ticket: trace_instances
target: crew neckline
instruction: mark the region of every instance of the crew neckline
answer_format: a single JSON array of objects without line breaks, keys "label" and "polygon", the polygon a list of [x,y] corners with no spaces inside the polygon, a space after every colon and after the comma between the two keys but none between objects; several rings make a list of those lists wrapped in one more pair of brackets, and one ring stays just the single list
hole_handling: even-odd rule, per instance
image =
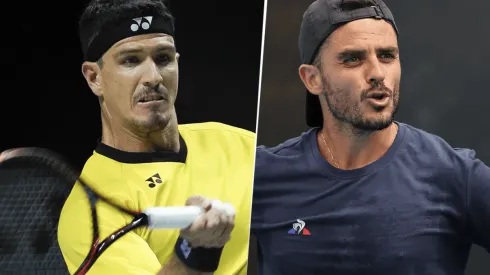
[{"label": "crew neckline", "polygon": [[123,163],[140,163],[163,162],[174,162],[185,163],[187,156],[187,146],[185,141],[179,133],[180,148],[179,152],[167,151],[162,150],[153,152],[128,152],[117,149],[107,145],[99,141],[95,151],[99,154],[117,161]]},{"label": "crew neckline", "polygon": [[320,152],[317,139],[317,134],[320,128],[315,128],[311,129],[309,134],[308,141],[313,157],[318,165],[320,166],[320,170],[324,171],[329,174],[337,177],[346,178],[356,178],[361,177],[374,172],[380,169],[389,163],[393,159],[395,154],[399,148],[403,141],[405,137],[407,129],[405,124],[394,121],[398,125],[398,130],[394,142],[383,156],[377,160],[363,167],[357,169],[349,170],[345,170],[337,168],[329,163],[323,156]]}]

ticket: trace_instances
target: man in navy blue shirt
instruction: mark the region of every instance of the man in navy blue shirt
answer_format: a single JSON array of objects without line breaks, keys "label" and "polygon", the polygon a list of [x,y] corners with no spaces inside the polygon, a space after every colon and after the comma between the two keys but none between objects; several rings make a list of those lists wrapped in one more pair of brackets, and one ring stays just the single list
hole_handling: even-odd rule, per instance
[{"label": "man in navy blue shirt", "polygon": [[310,130],[273,148],[259,147],[257,153],[252,216],[252,231],[258,242],[259,274],[270,275],[350,274],[361,275],[463,275],[471,245],[475,243],[490,250],[490,168],[477,159],[471,150],[453,148],[439,137],[394,120],[398,104],[401,70],[398,46],[398,31],[392,13],[382,1],[317,0],[305,12],[299,38],[299,46],[302,63],[299,74],[307,90],[307,120]]}]

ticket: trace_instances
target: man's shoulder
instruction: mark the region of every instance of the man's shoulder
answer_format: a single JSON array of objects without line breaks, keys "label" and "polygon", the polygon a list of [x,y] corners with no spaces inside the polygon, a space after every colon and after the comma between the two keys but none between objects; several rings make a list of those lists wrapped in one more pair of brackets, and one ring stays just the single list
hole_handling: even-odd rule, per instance
[{"label": "man's shoulder", "polygon": [[244,129],[217,122],[204,122],[206,123],[184,124],[179,126],[179,131],[186,144],[189,151],[192,152],[200,152],[201,155],[209,157],[209,154],[218,155],[225,154],[235,159],[239,159],[245,157],[252,159],[254,157],[256,142],[255,133],[249,131]]},{"label": "man's shoulder", "polygon": [[410,136],[409,143],[409,148],[423,154],[427,154],[439,158],[447,158],[451,159],[454,157],[464,159],[471,159],[475,157],[475,151],[469,148],[454,147],[450,143],[440,136],[436,134],[427,132],[428,131],[406,124],[400,123],[401,127],[406,127],[408,132]]},{"label": "man's shoulder", "polygon": [[316,129],[311,129],[304,132],[300,135],[286,140],[276,145],[272,146],[261,145],[257,147],[257,157],[276,157],[276,158],[297,156],[305,154],[305,150],[309,150],[311,145],[311,140],[316,133]]},{"label": "man's shoulder", "polygon": [[256,180],[260,181],[264,177],[283,176],[299,169],[298,167],[304,167],[311,163],[313,155],[314,146],[317,146],[316,139],[316,129],[311,129],[298,136],[286,140],[281,143],[274,146],[266,146],[262,145],[257,147],[256,151],[255,170]]},{"label": "man's shoulder", "polygon": [[408,141],[401,154],[399,159],[404,159],[409,161],[408,163],[413,164],[417,167],[433,171],[431,175],[444,179],[448,182],[452,181],[460,183],[466,182],[467,175],[474,165],[482,162],[477,158],[475,150],[469,148],[453,147],[450,143],[440,136],[412,126],[406,125],[406,127],[409,137]]},{"label": "man's shoulder", "polygon": [[255,141],[256,134],[248,130],[241,128],[218,122],[204,122],[200,123],[181,124],[178,126],[180,134],[185,135],[190,134],[204,136],[223,136],[240,138],[245,139],[249,139]]}]

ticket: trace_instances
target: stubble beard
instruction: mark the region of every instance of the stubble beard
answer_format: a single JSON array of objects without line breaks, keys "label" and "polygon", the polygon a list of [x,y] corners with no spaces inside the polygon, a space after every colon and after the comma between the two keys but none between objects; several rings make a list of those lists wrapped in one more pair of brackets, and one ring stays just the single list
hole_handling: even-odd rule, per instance
[{"label": "stubble beard", "polygon": [[354,135],[370,135],[371,133],[385,129],[393,123],[395,114],[398,110],[399,98],[399,86],[397,85],[391,93],[393,102],[391,112],[388,116],[380,112],[378,115],[368,117],[361,109],[362,100],[369,91],[375,89],[387,89],[384,84],[379,82],[373,83],[371,88],[362,92],[359,100],[354,100],[351,94],[340,89],[336,89],[330,85],[330,82],[322,75],[323,86],[325,88],[321,95],[325,100],[328,106],[328,110],[337,121],[346,128],[350,128]]}]

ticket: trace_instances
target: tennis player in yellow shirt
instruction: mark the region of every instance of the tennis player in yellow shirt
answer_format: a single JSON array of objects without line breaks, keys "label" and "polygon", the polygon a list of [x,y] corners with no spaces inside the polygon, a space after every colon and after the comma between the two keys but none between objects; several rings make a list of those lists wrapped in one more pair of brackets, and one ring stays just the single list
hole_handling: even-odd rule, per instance
[{"label": "tennis player in yellow shirt", "polygon": [[[129,233],[110,246],[86,274],[122,275],[189,274],[207,274],[203,270],[215,269],[214,274],[223,275],[246,274],[248,250],[255,144],[255,134],[246,130],[214,122],[179,125],[174,105],[178,88],[178,55],[174,42],[174,27],[172,15],[160,0],[95,0],[88,5],[80,20],[80,35],[85,58],[81,70],[91,90],[99,99],[102,123],[102,139],[83,167],[82,174],[94,190],[137,212],[152,206],[199,205],[208,211],[185,230],[150,230],[143,228]],[[71,273],[75,272],[88,254],[92,240],[92,232],[90,207],[83,190],[76,184],[62,210],[59,225],[58,239],[64,258]],[[130,218],[100,203],[97,208],[101,238],[107,237],[112,231],[130,222]],[[188,263],[178,250],[183,242],[201,250],[200,260]],[[236,216],[228,216],[209,207],[211,198],[232,204],[236,210]],[[218,249],[222,253],[206,253],[207,249],[212,252]]]}]

